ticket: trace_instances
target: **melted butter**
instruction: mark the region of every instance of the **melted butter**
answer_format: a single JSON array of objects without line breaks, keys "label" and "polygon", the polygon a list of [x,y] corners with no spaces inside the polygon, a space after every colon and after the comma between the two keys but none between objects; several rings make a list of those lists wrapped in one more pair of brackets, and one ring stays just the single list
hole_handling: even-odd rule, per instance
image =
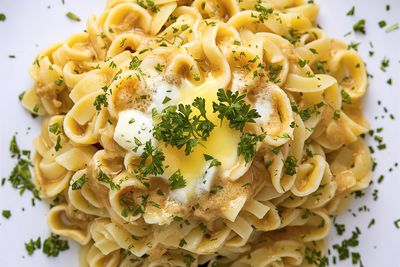
[{"label": "melted butter", "polygon": [[[206,141],[201,141],[201,143],[194,147],[193,152],[189,155],[185,155],[184,148],[178,149],[175,147],[167,146],[160,144],[165,155],[165,159],[164,166],[168,166],[165,170],[164,177],[169,178],[175,171],[179,170],[186,181],[187,185],[182,191],[186,196],[183,198],[189,198],[195,193],[197,184],[201,182],[210,163],[205,161],[203,154],[207,154],[222,162],[219,168],[219,172],[232,168],[236,163],[238,159],[237,152],[237,148],[241,133],[229,127],[229,123],[225,120],[221,123],[217,113],[213,113],[212,103],[218,101],[217,94],[218,87],[214,81],[208,81],[202,85],[191,90],[181,90],[181,104],[191,104],[196,97],[201,97],[205,99],[207,115],[208,119],[214,123],[215,127]],[[194,113],[198,110],[194,108]]]}]

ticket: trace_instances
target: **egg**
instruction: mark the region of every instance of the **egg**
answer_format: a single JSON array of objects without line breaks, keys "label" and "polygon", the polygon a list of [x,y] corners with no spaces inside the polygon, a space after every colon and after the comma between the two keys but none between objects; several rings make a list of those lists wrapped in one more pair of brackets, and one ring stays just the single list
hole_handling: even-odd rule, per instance
[{"label": "egg", "polygon": [[144,144],[150,139],[154,145],[156,141],[152,135],[153,123],[150,117],[146,114],[136,110],[131,109],[120,112],[118,116],[118,121],[115,130],[113,138],[120,146],[127,150],[131,151],[138,156],[142,154],[144,146],[138,144]]},{"label": "egg", "polygon": [[180,97],[180,89],[175,85],[171,84],[167,82],[159,75],[150,75],[146,82],[149,87],[153,88],[152,103],[147,110],[150,112],[155,108],[157,112],[161,112],[166,106],[175,105]]},{"label": "egg", "polygon": [[[180,103],[187,104],[191,104],[196,97],[201,97],[205,99],[206,113],[209,120],[215,124],[215,127],[206,141],[203,141],[194,148],[192,154],[186,155],[184,149],[178,149],[175,147],[168,146],[162,143],[159,144],[165,155],[165,161],[164,165],[168,167],[164,171],[163,178],[168,179],[175,172],[179,169],[186,182],[186,187],[172,191],[170,196],[184,203],[188,203],[194,197],[209,192],[216,179],[221,173],[234,167],[237,163],[239,159],[237,151],[238,144],[240,140],[240,132],[229,127],[229,123],[225,120],[221,121],[218,117],[218,113],[213,113],[212,102],[218,102],[217,94],[218,88],[217,84],[214,80],[210,80],[201,85],[190,90],[182,90]],[[210,162],[205,160],[204,153],[221,162],[221,166],[209,168]]]},{"label": "egg", "polygon": [[[185,154],[184,147],[180,149],[164,143],[160,141],[157,145],[163,152],[165,156],[164,167],[164,173],[159,177],[164,178],[168,184],[170,178],[178,169],[186,182],[186,187],[170,191],[170,198],[185,204],[189,203],[192,199],[210,191],[216,180],[224,171],[231,169],[236,165],[239,159],[237,152],[238,144],[240,140],[240,132],[229,127],[229,123],[225,120],[221,121],[218,117],[218,114],[213,112],[213,103],[218,101],[217,95],[218,87],[216,82],[212,79],[197,87],[187,88],[181,88],[177,93],[175,86],[159,79],[158,84],[160,85],[154,93],[153,98],[153,107],[159,108],[163,106],[160,100],[167,96],[168,87],[171,91],[171,96],[176,98],[174,103],[191,104],[196,97],[205,98],[206,113],[209,120],[216,125],[207,140],[203,140],[195,146],[192,152],[188,155]],[[154,124],[150,113],[145,113],[135,110],[127,110],[119,113],[119,117],[115,131],[114,140],[122,147],[130,151],[136,150],[137,156],[142,153],[142,146],[137,147],[134,140],[136,138],[139,142],[144,143],[149,140],[156,144],[152,131]],[[222,163],[218,166],[210,166],[211,161],[205,159],[204,154],[207,154]],[[194,107],[192,113],[197,114],[198,110]]]},{"label": "egg", "polygon": [[175,85],[171,83],[167,82],[161,73],[155,69],[155,65],[164,66],[165,63],[163,57],[152,56],[154,57],[148,57],[143,60],[140,66],[141,69],[144,74],[143,78],[146,84],[148,90],[152,96],[152,104],[148,107],[148,111],[150,114],[152,110],[155,109],[159,112],[163,110],[166,106],[175,105],[177,104],[180,98],[180,88]]},{"label": "egg", "polygon": [[256,122],[262,124],[268,122],[271,114],[272,114],[274,110],[272,106],[271,101],[270,99],[263,97],[265,98],[260,98],[255,102],[254,107],[260,116],[260,117],[256,119]]}]

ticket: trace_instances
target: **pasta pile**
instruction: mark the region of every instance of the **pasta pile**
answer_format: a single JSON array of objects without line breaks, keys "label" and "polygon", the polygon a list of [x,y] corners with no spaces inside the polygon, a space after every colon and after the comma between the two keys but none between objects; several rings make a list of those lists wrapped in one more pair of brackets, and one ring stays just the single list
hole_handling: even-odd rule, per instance
[{"label": "pasta pile", "polygon": [[[22,101],[25,108],[36,115],[45,116],[41,134],[34,142],[36,153],[34,158],[35,182],[41,197],[53,205],[48,216],[48,224],[54,233],[74,239],[82,246],[80,266],[199,266],[316,266],[325,260],[325,240],[332,223],[330,219],[345,209],[352,197],[352,192],[366,188],[370,181],[372,163],[368,149],[360,136],[368,131],[368,124],[362,116],[362,99],[368,84],[365,66],[359,55],[342,42],[328,37],[316,24],[318,5],[302,0],[197,0],[193,1],[155,0],[110,0],[102,14],[88,18],[86,30],[54,45],[37,56],[31,70],[35,85],[24,94]],[[182,102],[194,109],[202,103],[190,105],[194,92],[212,91],[210,98],[197,98],[205,101],[204,121],[209,124],[199,124],[204,134],[199,143],[185,143],[188,150],[184,156],[185,146],[174,145],[167,135],[168,127],[152,133],[140,133],[133,139],[118,141],[125,136],[116,130],[122,122],[122,114],[127,111],[144,116],[155,128],[166,114],[183,115],[170,107],[168,101],[176,108]],[[209,162],[214,176],[207,188],[199,193],[197,185],[178,171],[165,178],[168,166],[158,170],[154,164],[166,161],[172,150],[183,155],[178,164],[192,164],[196,150],[220,152],[232,148],[234,164],[230,167],[221,159],[204,154],[204,162]],[[225,92],[228,98],[240,97],[238,110],[252,117],[245,120],[239,113],[220,115],[211,104],[224,108],[221,103]],[[225,131],[212,147],[205,140],[214,138],[221,130]],[[145,144],[138,139],[148,135],[151,140]],[[236,145],[240,137],[239,148],[228,146],[229,141]],[[186,100],[170,94],[186,94]],[[168,94],[164,99],[156,100],[159,94]],[[189,115],[189,122],[201,116]],[[171,132],[183,130],[178,127]]]}]

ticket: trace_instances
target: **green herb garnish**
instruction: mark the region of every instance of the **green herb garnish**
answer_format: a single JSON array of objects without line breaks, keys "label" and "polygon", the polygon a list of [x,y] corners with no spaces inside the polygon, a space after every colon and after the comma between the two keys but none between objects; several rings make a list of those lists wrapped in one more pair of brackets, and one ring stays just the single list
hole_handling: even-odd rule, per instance
[{"label": "green herb garnish", "polygon": [[[154,128],[153,134],[156,139],[164,142],[168,145],[174,146],[180,149],[185,146],[185,154],[188,155],[192,152],[194,147],[202,141],[206,141],[210,135],[215,126],[206,116],[205,102],[204,98],[197,97],[193,102],[192,105],[185,105],[181,104],[178,106],[170,106],[166,108],[161,112],[160,117],[161,121]],[[193,115],[192,107],[195,107],[201,113],[198,115]]]},{"label": "green herb garnish", "polygon": [[184,254],[183,256],[183,260],[186,266],[187,267],[191,267],[193,263],[195,260],[195,258],[190,254]]},{"label": "green herb garnish", "polygon": [[399,29],[399,23],[396,23],[388,27],[385,31],[387,33],[389,33],[398,29]]},{"label": "green herb garnish", "polygon": [[52,233],[50,237],[45,240],[43,244],[43,252],[49,257],[57,257],[59,254],[61,252],[69,249],[69,245],[67,240],[61,240],[59,235],[56,235]]},{"label": "green herb garnish", "polygon": [[354,32],[359,32],[363,34],[366,34],[365,26],[365,22],[367,22],[363,19],[362,19],[357,22],[357,23],[353,25],[353,28]]},{"label": "green herb garnish", "polygon": [[39,236],[36,240],[30,239],[30,241],[26,243],[25,244],[25,248],[28,253],[28,255],[33,255],[34,251],[41,248],[41,240]]},{"label": "green herb garnish", "polygon": [[284,167],[283,167],[285,175],[294,176],[292,175],[296,174],[296,169],[298,165],[297,164],[297,159],[293,156],[288,156],[284,162]]},{"label": "green herb garnish", "polygon": [[71,12],[67,12],[69,13],[66,13],[66,16],[70,19],[74,21],[77,21],[78,22],[82,20],[75,14]]},{"label": "green herb garnish", "polygon": [[18,189],[21,195],[27,190],[31,191],[36,198],[39,199],[39,192],[35,187],[32,181],[32,177],[30,169],[33,166],[30,160],[30,151],[26,150],[21,150],[18,145],[15,136],[11,139],[9,150],[10,148],[11,157],[16,158],[18,160],[9,177],[8,180],[11,184],[13,188]]},{"label": "green herb garnish", "polygon": [[256,118],[261,117],[255,109],[251,109],[251,105],[245,103],[245,95],[239,95],[239,92],[232,93],[230,90],[226,91],[224,89],[220,88],[217,93],[219,104],[213,102],[213,111],[219,113],[218,117],[221,121],[225,118],[229,120],[229,127],[238,130],[242,132],[246,123],[254,123]]},{"label": "green herb garnish", "polygon": [[257,143],[265,139],[265,134],[258,135],[250,133],[242,133],[238,147],[238,153],[239,155],[243,155],[243,157],[246,163],[250,162],[254,157],[256,153],[256,147]]},{"label": "green herb garnish", "polygon": [[169,178],[171,189],[172,190],[181,189],[179,188],[184,188],[186,186],[186,182],[181,174],[180,170],[178,170]]},{"label": "green herb garnish", "polygon": [[2,216],[7,219],[9,219],[11,216],[11,211],[9,210],[3,210],[2,212]]},{"label": "green herb garnish", "polygon": [[72,190],[78,190],[82,189],[82,188],[87,181],[88,180],[88,176],[85,174],[83,174],[80,178],[75,181],[74,182],[71,187],[72,187]]},{"label": "green herb garnish", "polygon": [[341,92],[342,100],[343,102],[348,104],[352,104],[352,98],[350,96],[346,91],[342,89]]},{"label": "green herb garnish", "polygon": [[345,14],[348,16],[353,16],[355,13],[355,6],[354,6]]},{"label": "green herb garnish", "polygon": [[102,182],[109,184],[111,190],[118,190],[120,189],[120,185],[119,184],[115,184],[111,178],[100,169],[99,168],[99,172],[98,179],[101,183]]}]

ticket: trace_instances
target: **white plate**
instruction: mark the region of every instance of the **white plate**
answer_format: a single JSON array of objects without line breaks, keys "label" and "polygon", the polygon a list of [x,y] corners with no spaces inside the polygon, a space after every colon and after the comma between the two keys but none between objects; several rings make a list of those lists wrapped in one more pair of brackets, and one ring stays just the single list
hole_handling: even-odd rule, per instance
[{"label": "white plate", "polygon": [[[378,165],[374,174],[374,184],[365,192],[365,196],[352,204],[350,212],[339,217],[337,221],[346,225],[346,233],[341,237],[335,236],[333,229],[329,246],[351,236],[351,232],[357,225],[361,230],[360,245],[351,251],[360,252],[365,267],[386,266],[399,267],[398,257],[400,246],[400,229],[395,228],[394,221],[400,218],[400,189],[399,168],[393,167],[399,160],[400,140],[398,136],[400,132],[400,30],[387,33],[377,25],[380,20],[386,20],[388,26],[400,21],[400,2],[395,0],[367,0],[359,1],[337,0],[320,0],[321,10],[319,21],[329,35],[349,41],[360,42],[359,49],[368,66],[368,70],[373,76],[365,103],[367,117],[370,121],[372,129],[384,127],[382,134],[387,150],[375,152],[374,156]],[[21,148],[31,149],[32,139],[39,133],[39,120],[33,120],[27,112],[23,110],[18,101],[18,94],[33,84],[27,71],[37,53],[56,41],[61,40],[84,28],[86,19],[89,15],[101,12],[104,6],[104,1],[96,0],[75,1],[69,0],[63,5],[60,0],[37,0],[33,1],[15,0],[0,0],[0,13],[5,13],[8,19],[4,22],[0,22],[0,86],[1,90],[0,115],[0,177],[8,177],[14,162],[10,157],[8,151],[9,142],[14,133],[18,131],[18,140]],[[71,249],[56,258],[47,258],[41,251],[36,251],[33,256],[28,256],[23,244],[33,238],[42,237],[42,240],[50,234],[46,221],[47,205],[38,202],[34,208],[31,204],[31,192],[26,192],[22,197],[8,183],[0,189],[0,210],[7,209],[12,210],[12,217],[8,220],[0,216],[0,267],[46,266],[73,267],[78,266],[78,250],[76,245],[70,240]],[[367,36],[351,34],[344,39],[344,36],[359,19],[366,19]],[[64,15],[67,11],[72,11],[82,18],[81,22],[73,22]],[[390,59],[390,66],[385,73],[379,69],[383,57]],[[345,16],[354,4],[356,7],[354,16]],[[339,262],[335,266],[352,266],[351,261]],[[384,180],[380,185],[376,181],[381,174],[386,175]],[[374,202],[372,194],[376,188],[378,191],[378,200]],[[376,223],[368,229],[368,225],[373,217]],[[366,204],[368,211],[357,211]],[[390,77],[393,81],[392,87],[386,83]],[[375,148],[377,143],[373,140],[368,141]],[[386,4],[391,5],[391,11],[386,11]],[[389,119],[389,114],[394,114],[395,120]],[[369,51],[374,51],[373,58],[368,55]],[[8,55],[16,55],[13,60]],[[332,255],[337,255],[331,248]],[[389,110],[386,114],[384,107]],[[378,105],[378,99],[382,104]]]}]

